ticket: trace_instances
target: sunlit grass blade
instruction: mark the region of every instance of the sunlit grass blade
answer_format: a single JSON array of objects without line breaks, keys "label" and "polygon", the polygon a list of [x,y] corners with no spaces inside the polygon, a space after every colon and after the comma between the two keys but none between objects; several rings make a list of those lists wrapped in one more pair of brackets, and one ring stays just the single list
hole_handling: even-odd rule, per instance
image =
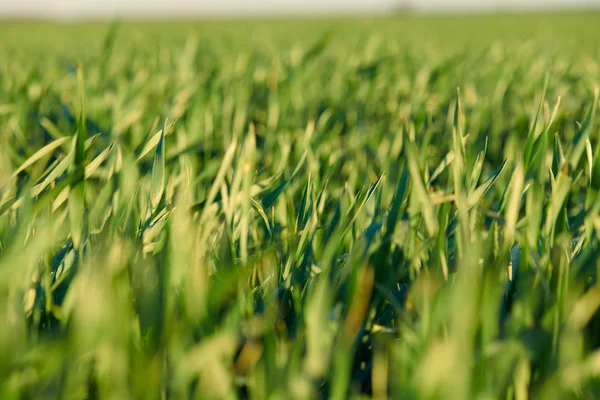
[{"label": "sunlit grass blade", "polygon": [[417,162],[416,149],[413,143],[407,141],[405,146],[412,186],[416,197],[421,206],[426,227],[429,235],[433,237],[436,235],[439,228],[434,205],[425,187],[419,166]]},{"label": "sunlit grass blade", "polygon": [[73,164],[71,170],[76,178],[71,182],[70,193],[68,200],[69,218],[73,243],[75,248],[79,249],[82,241],[85,237],[87,229],[87,224],[85,198],[85,179],[84,181],[86,155],[85,142],[87,138],[86,118],[84,104],[84,91],[83,68],[80,64],[77,70],[78,90],[79,104],[80,110],[75,142]]},{"label": "sunlit grass blade", "polygon": [[588,138],[588,132],[592,130],[598,103],[599,89],[597,86],[594,90],[594,95],[593,102],[585,118],[574,137],[572,144],[568,153],[569,166],[573,169],[577,167],[585,149]]},{"label": "sunlit grass blade", "polygon": [[70,139],[67,137],[63,137],[53,141],[39,150],[31,156],[19,167],[13,172],[12,178],[14,178],[20,173],[25,170],[36,162],[49,155],[58,148],[64,143]]},{"label": "sunlit grass blade", "polygon": [[163,196],[165,185],[166,174],[165,167],[165,132],[166,120],[163,129],[161,132],[160,139],[157,145],[153,163],[151,179],[150,194],[150,202],[152,209],[152,213],[156,210]]},{"label": "sunlit grass blade", "polygon": [[469,194],[467,200],[469,207],[473,207],[479,203],[479,202],[492,187],[504,170],[507,162],[507,160],[502,162],[499,168],[495,171],[478,187]]}]

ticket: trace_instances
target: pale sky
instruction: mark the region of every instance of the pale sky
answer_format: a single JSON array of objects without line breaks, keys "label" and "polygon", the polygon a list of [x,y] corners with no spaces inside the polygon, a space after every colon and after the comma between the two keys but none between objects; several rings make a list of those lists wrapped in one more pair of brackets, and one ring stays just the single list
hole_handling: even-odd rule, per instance
[{"label": "pale sky", "polygon": [[384,12],[399,4],[409,4],[418,10],[430,11],[493,9],[557,8],[600,7],[600,0],[211,0],[8,0],[0,0],[0,16],[40,16],[66,18],[89,17],[144,16],[243,15],[330,13]]}]

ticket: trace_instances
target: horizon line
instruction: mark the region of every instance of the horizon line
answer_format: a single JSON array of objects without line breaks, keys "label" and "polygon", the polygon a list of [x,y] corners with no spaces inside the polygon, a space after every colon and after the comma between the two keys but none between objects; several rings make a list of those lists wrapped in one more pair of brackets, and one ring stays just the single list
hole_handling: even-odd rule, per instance
[{"label": "horizon line", "polygon": [[211,12],[195,12],[182,10],[169,13],[160,10],[147,12],[96,13],[92,14],[84,12],[74,14],[56,13],[0,13],[0,21],[17,21],[96,22],[120,20],[124,21],[187,20],[217,20],[296,19],[313,19],[387,17],[402,16],[474,16],[483,15],[555,14],[559,13],[574,14],[588,12],[600,12],[600,4],[587,4],[575,6],[567,4],[556,4],[552,7],[536,5],[513,7],[515,6],[461,7],[417,7],[411,6],[391,7],[377,10],[349,10],[345,11],[329,10],[312,11],[308,10],[298,10],[291,12],[282,10],[266,12],[249,12],[236,13],[215,11]]}]

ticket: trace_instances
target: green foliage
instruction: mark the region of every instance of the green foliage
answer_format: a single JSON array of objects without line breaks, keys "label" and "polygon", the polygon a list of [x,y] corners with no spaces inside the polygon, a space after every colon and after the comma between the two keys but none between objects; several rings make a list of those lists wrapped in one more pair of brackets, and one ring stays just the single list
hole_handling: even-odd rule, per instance
[{"label": "green foliage", "polygon": [[54,398],[214,398],[591,399],[600,397],[600,196],[600,136],[596,122],[599,72],[597,38],[589,28],[600,22],[598,14],[581,15],[429,18],[422,17],[368,20],[238,22],[74,24],[65,26],[6,22],[0,30],[0,47],[0,399]]}]

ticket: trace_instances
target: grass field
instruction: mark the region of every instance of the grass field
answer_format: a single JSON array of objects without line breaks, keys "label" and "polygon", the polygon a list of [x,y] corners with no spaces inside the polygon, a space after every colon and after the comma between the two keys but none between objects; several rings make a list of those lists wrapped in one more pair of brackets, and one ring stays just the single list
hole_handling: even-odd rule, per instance
[{"label": "grass field", "polygon": [[0,399],[181,399],[316,399],[594,399],[600,397],[600,130],[595,122],[600,77],[599,14],[572,14],[373,18],[328,20],[87,23],[65,25],[7,21],[0,24]]}]

